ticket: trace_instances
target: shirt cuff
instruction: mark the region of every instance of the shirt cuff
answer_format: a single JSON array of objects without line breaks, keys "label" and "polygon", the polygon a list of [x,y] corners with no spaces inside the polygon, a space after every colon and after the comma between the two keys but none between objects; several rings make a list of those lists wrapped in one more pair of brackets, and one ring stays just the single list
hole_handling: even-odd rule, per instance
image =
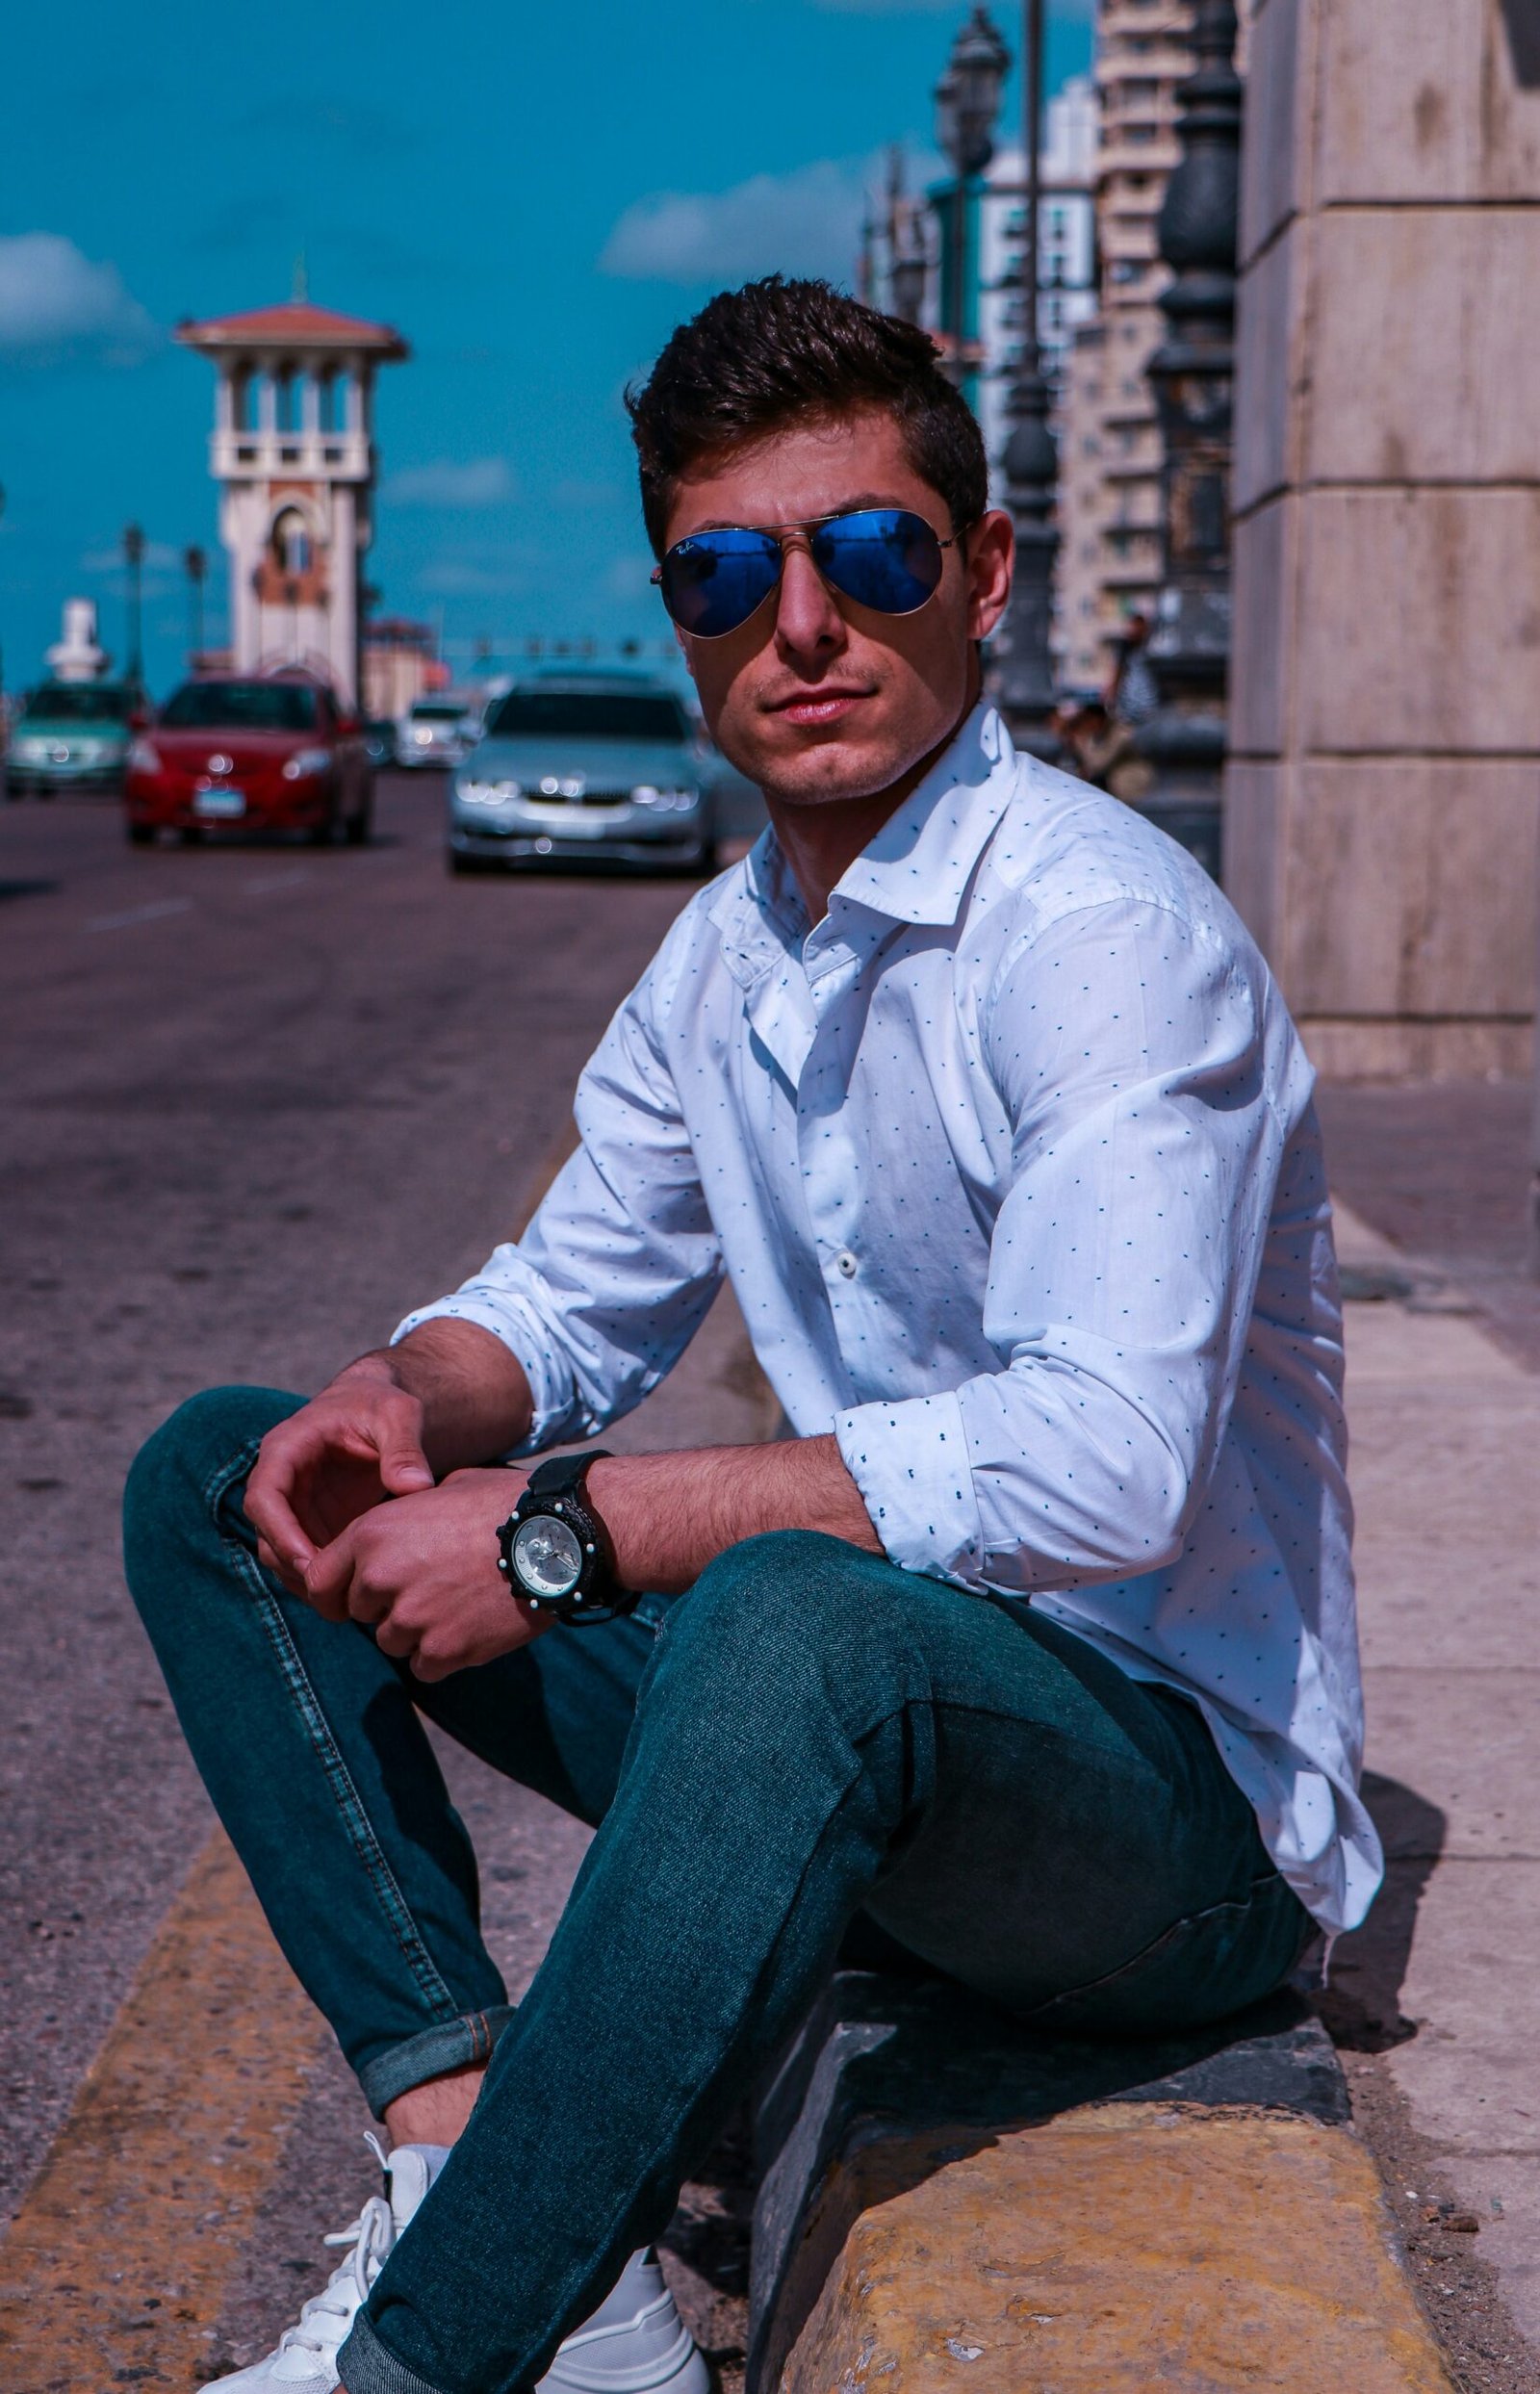
[{"label": "shirt cuff", "polygon": [[833,1427],[840,1455],[857,1485],[888,1558],[901,1568],[976,1587],[982,1584],[983,1535],[960,1403],[955,1391],[931,1396],[864,1405],[837,1414]]},{"label": "shirt cuff", "polygon": [[524,1439],[505,1451],[510,1459],[534,1454],[560,1439],[573,1418],[576,1391],[572,1375],[555,1355],[548,1333],[544,1333],[537,1320],[506,1297],[499,1300],[468,1288],[414,1311],[398,1326],[389,1343],[393,1346],[422,1325],[434,1320],[466,1321],[493,1334],[522,1366],[529,1384],[534,1406],[531,1428]]}]

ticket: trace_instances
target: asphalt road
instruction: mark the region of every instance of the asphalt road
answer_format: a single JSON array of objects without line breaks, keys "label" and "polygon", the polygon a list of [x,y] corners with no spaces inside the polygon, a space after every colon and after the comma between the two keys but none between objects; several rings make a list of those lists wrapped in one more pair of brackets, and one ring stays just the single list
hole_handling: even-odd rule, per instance
[{"label": "asphalt road", "polygon": [[[250,843],[130,852],[112,805],[86,801],[0,809],[0,1753],[6,1829],[0,1843],[0,2221],[17,2204],[209,1825],[209,1814],[121,1582],[116,1511],[125,1469],[141,1439],[186,1393],[226,1380],[312,1388],[347,1356],[382,1340],[410,1304],[453,1284],[515,1223],[564,1137],[574,1078],[609,1015],[688,893],[687,884],[579,878],[449,878],[442,864],[442,785],[436,776],[381,778],[375,841],[364,852]],[[456,1792],[489,1841],[491,1934],[513,1981],[526,1981],[584,1841],[578,1830],[471,1769]],[[349,2144],[330,2217],[283,2219],[283,2269],[314,2268],[310,2231],[345,2222],[360,2196],[357,2098],[335,2073],[317,2097],[327,2121],[346,2114]],[[707,1331],[706,1397],[715,1435],[763,1434],[730,1330]],[[248,2357],[275,2328],[272,2288],[256,2283],[219,2358]]]}]

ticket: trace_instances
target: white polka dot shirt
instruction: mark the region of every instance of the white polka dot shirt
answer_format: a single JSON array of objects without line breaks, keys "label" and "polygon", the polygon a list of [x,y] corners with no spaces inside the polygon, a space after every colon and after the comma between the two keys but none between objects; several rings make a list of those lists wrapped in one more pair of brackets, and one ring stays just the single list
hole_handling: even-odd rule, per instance
[{"label": "white polka dot shirt", "polygon": [[687,906],[582,1074],[575,1107],[582,1141],[519,1244],[502,1247],[466,1286],[400,1326],[451,1315],[494,1330],[524,1364],[537,1405],[527,1451],[595,1433],[644,1397],[677,1361],[727,1274],[763,1368],[799,1435],[833,1432],[892,1561],[1050,1614],[1140,1678],[1179,1688],[1199,1705],[1283,1874],[1328,1932],[1356,1924],[1379,1882],[1380,1848],[1356,1792],[1363,1735],[1342,1407],[1341,1318],[1312,1073],[1264,959],[1218,889],[1184,853],[1117,801],[1015,755],[994,710],[979,707],[937,766],[849,869],[811,927],[772,834]]}]

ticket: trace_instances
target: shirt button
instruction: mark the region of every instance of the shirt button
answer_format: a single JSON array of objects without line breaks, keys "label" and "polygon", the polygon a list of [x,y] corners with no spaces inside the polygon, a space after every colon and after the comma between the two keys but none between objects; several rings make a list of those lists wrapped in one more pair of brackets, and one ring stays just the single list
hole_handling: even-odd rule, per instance
[{"label": "shirt button", "polygon": [[848,1249],[840,1251],[834,1259],[835,1269],[843,1278],[849,1280],[856,1276],[859,1269],[858,1260],[855,1254]]}]

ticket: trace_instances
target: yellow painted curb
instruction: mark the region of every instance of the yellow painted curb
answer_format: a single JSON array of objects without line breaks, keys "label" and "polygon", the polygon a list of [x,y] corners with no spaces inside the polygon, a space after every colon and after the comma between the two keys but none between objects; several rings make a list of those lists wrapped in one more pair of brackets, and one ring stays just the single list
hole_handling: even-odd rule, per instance
[{"label": "yellow painted curb", "polygon": [[218,1831],[206,1843],[166,1918],[45,2161],[0,2247],[0,2382],[5,2394],[101,2394],[119,2382],[190,2388],[202,2381],[228,2283],[328,2032],[283,1961],[233,1851]]},{"label": "yellow painted curb", "polygon": [[873,2143],[835,2166],[821,2194],[804,2251],[828,2252],[833,2225],[838,2252],[779,2381],[783,2394],[1131,2394],[1276,2389],[1295,2394],[1451,2394],[1451,2384],[1406,2279],[1372,2161],[1352,2132],[1296,2115],[1167,2104],[1098,2105],[999,2135],[956,2129]]}]

